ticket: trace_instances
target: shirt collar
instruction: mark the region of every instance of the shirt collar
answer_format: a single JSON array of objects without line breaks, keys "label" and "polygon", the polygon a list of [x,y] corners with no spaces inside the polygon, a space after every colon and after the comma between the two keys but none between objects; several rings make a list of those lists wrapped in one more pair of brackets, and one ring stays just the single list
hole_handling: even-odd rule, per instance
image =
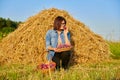
[{"label": "shirt collar", "polygon": [[57,33],[57,30],[54,30],[55,33]]},{"label": "shirt collar", "polygon": [[[54,30],[55,33],[57,33],[57,30]],[[60,32],[63,33],[63,32],[64,31]]]}]

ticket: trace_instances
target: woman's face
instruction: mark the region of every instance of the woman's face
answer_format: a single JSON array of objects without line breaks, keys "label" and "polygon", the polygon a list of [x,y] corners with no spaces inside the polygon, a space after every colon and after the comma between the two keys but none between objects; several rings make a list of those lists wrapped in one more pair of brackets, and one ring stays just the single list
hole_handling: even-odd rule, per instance
[{"label": "woman's face", "polygon": [[65,25],[66,25],[64,19],[61,23],[61,25],[60,29],[64,29]]}]

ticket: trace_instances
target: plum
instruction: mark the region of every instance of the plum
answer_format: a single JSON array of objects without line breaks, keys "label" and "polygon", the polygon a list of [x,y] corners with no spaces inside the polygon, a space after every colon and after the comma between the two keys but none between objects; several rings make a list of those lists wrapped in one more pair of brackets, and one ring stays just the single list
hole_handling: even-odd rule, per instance
[{"label": "plum", "polygon": [[64,48],[71,47],[71,45],[65,44],[61,44],[56,48],[61,49],[59,48]]}]

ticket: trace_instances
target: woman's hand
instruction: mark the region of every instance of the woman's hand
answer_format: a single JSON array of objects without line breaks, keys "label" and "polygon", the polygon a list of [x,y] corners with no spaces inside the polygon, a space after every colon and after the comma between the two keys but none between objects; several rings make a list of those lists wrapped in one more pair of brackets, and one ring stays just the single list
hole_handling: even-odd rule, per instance
[{"label": "woman's hand", "polygon": [[65,26],[64,33],[64,35],[68,35],[66,34],[70,31],[68,31],[68,27]]},{"label": "woman's hand", "polygon": [[47,48],[50,50],[52,50],[56,52],[62,52],[56,48],[54,48],[50,46]]},{"label": "woman's hand", "polygon": [[62,52],[56,48],[54,48],[54,51],[57,52]]}]

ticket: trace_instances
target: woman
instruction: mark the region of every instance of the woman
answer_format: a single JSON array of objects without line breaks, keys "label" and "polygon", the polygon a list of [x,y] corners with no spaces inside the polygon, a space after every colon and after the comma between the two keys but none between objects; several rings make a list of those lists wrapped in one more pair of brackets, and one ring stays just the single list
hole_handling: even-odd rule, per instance
[{"label": "woman", "polygon": [[[53,27],[55,28],[51,30],[49,30],[47,31],[46,36],[46,48],[48,52],[47,58],[50,62],[51,60],[56,63],[56,69],[60,69],[60,66],[62,66],[62,68],[66,69],[68,68],[68,64],[70,57],[71,52],[69,51],[64,51],[62,52],[57,49],[57,47],[61,45],[62,44],[64,44],[71,45],[70,40],[70,32],[68,31],[68,27],[66,27],[66,20],[61,16],[59,16],[55,18]],[[59,63],[63,62],[62,63],[62,64]]]}]

